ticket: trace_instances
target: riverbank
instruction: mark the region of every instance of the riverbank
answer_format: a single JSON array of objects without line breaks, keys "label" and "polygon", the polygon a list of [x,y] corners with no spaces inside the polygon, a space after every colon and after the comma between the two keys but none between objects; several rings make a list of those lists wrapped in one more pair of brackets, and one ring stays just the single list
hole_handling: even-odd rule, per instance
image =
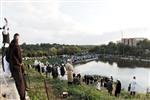
[{"label": "riverbank", "polygon": [[98,60],[98,56],[96,55],[87,55],[77,56],[71,55],[73,56],[51,56],[45,57],[47,56],[41,57],[26,57],[22,58],[26,61],[29,60],[32,62],[35,62],[33,61],[38,60],[44,63],[48,62],[53,65],[54,64],[60,64],[65,63],[63,64],[67,63],[67,60],[70,59],[71,59],[73,65],[74,64],[75,65],[82,64],[92,61]]},{"label": "riverbank", "polygon": [[127,92],[123,90],[122,91],[119,97],[115,97],[114,94],[114,93],[110,96],[105,88],[104,88],[101,90],[100,91],[96,90],[95,85],[96,84],[92,85],[87,85],[83,83],[80,84],[82,85],[74,85],[68,86],[66,81],[62,81],[58,79],[58,80],[49,79],[49,85],[50,83],[53,87],[55,94],[62,94],[64,91],[69,93],[69,97],[67,98],[72,98],[72,100],[78,100],[76,99],[81,100],[149,100],[150,98],[145,96],[145,94],[136,94],[134,97],[130,96],[131,95]]},{"label": "riverbank", "polygon": [[[78,64],[74,64],[74,71],[75,73],[79,73],[84,76],[85,75],[95,75],[106,76],[108,77],[113,76],[114,80],[120,79],[118,80],[120,80],[122,84],[122,89],[123,87],[126,91],[128,88],[128,86],[131,81],[133,76],[136,76],[138,85],[137,90],[140,93],[146,93],[146,91],[149,86],[148,82],[149,78],[149,71],[150,69],[148,68],[150,64],[148,63],[144,63],[144,65],[142,61],[142,63],[137,61],[136,62],[132,61],[123,60],[115,59],[109,59],[104,58],[106,59],[100,59],[100,61],[96,60],[97,61],[92,61]],[[38,59],[38,60],[45,64],[48,61],[50,65],[53,64],[61,64],[62,62],[62,58],[54,57],[55,58],[51,58],[47,59],[48,58]],[[31,64],[32,66],[35,59],[31,59],[27,61],[30,62],[30,66]],[[141,76],[141,73],[144,73],[144,75],[142,74]],[[26,65],[28,65],[27,63]]]},{"label": "riverbank", "polygon": [[104,58],[109,59],[107,58],[112,59],[117,59],[124,60],[135,61],[148,62],[150,63],[150,58],[146,57],[145,58],[143,57],[137,56],[139,57],[133,56],[128,56],[118,55],[114,55],[104,54],[106,55],[102,54],[98,54],[99,59],[100,58]]},{"label": "riverbank", "polygon": [[[30,83],[29,85],[31,89],[30,88],[29,95],[32,100],[36,100],[42,98],[40,99],[45,98],[42,100],[47,100],[48,96],[47,98],[46,88],[45,87],[47,87],[48,89],[47,88],[49,98],[51,98],[50,100],[84,100],[149,100],[150,98],[143,94],[138,93],[135,97],[131,97],[127,91],[123,90],[122,91],[120,97],[116,98],[113,93],[113,95],[111,96],[108,94],[106,89],[102,89],[101,91],[96,90],[95,85],[95,84],[90,85],[86,85],[86,84],[82,82],[81,85],[72,85],[68,86],[67,81],[63,81],[58,79],[55,80],[50,77],[49,78],[45,78],[45,74],[39,74],[38,72],[31,68],[26,70],[28,72]],[[67,98],[63,99],[62,98],[62,93],[65,92],[66,92],[70,95]],[[47,84],[46,86],[45,85],[45,79]]]},{"label": "riverbank", "polygon": [[[131,97],[128,92],[127,92],[123,90],[118,98],[115,97],[114,94],[111,96],[108,94],[106,89],[102,89],[101,91],[96,90],[95,85],[96,84],[91,85],[87,85],[83,83],[80,84],[82,85],[72,85],[68,86],[67,81],[63,81],[58,79],[53,79],[50,77],[48,78],[46,78],[48,89],[49,87],[48,91],[50,100],[84,100],[148,100],[150,99],[148,96],[147,98],[145,94],[136,94],[136,96],[135,97]],[[32,100],[36,100],[42,98],[40,99],[47,100],[48,97],[47,96],[45,87],[44,83],[45,75],[41,75],[37,72],[33,70],[35,69],[30,69],[29,72],[31,72],[29,78],[30,76],[30,87],[32,87],[33,88],[29,91],[29,95]],[[66,92],[70,95],[66,98],[62,98],[62,93],[64,92]]]},{"label": "riverbank", "polygon": [[129,65],[123,66],[122,63],[120,63],[122,60],[123,62],[126,61],[127,63],[130,62],[128,63],[132,62],[139,65],[139,66],[144,65],[146,66],[144,67],[149,67],[150,65],[150,58],[145,58],[138,56],[139,57],[131,56],[116,55],[104,54],[106,55],[102,54],[87,54],[85,55],[70,55],[72,56],[67,55],[63,56],[64,55],[58,56],[51,56],[45,57],[47,56],[41,57],[26,57],[23,59],[27,60],[29,59],[33,61],[33,60],[37,59],[35,60],[46,60],[50,62],[51,64],[55,64],[58,63],[58,64],[62,63],[66,63],[67,59],[71,59],[73,64],[75,65],[79,64],[83,64],[88,62],[96,60],[96,61],[100,61],[99,60],[106,62],[104,61],[108,61],[110,64],[114,62],[120,62],[118,64],[119,66],[124,67],[132,67],[134,66],[127,64]]}]

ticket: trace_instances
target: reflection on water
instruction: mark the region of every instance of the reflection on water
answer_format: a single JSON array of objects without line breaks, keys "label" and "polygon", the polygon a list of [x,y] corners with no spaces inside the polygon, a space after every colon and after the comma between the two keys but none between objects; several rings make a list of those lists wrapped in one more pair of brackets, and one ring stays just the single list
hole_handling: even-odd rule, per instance
[{"label": "reflection on water", "polygon": [[133,60],[131,61],[132,60],[127,60],[113,59],[108,59],[104,58],[106,59],[99,59],[99,61],[101,61],[105,63],[109,63],[110,65],[114,65],[112,64],[116,63],[118,67],[122,68],[126,67],[125,68],[127,67],[132,68],[137,67],[141,67],[150,68],[150,62],[145,62]]},{"label": "reflection on water", "polygon": [[[85,64],[77,65],[76,64],[75,71],[76,72],[78,72],[82,74],[82,75],[87,74],[93,75],[97,74],[95,75],[109,76],[107,77],[113,76],[115,80],[116,79],[119,79],[121,81],[122,85],[122,87],[126,89],[127,91],[128,85],[132,79],[133,76],[136,76],[138,86],[137,88],[138,92],[146,92],[146,88],[150,86],[150,67],[148,63],[138,62],[124,61],[107,60],[105,59],[106,60],[97,61],[93,61]],[[141,64],[143,63],[143,65]]]}]

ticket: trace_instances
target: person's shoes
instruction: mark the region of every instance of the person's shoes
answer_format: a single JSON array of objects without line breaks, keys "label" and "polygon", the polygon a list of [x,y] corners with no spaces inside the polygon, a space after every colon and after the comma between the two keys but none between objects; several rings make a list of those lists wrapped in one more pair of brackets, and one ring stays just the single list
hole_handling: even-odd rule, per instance
[{"label": "person's shoes", "polygon": [[6,93],[4,93],[3,95],[2,93],[3,98],[6,98]]}]

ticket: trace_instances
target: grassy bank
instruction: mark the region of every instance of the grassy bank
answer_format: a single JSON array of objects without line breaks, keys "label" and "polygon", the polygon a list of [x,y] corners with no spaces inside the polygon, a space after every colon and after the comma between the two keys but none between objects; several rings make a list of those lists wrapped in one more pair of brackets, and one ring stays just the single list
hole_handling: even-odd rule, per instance
[{"label": "grassy bank", "polygon": [[[136,96],[135,97],[131,97],[126,91],[122,90],[121,94],[117,99],[114,95],[110,96],[109,95],[107,92],[108,91],[104,89],[100,91],[99,91],[95,89],[95,85],[87,85],[83,83],[80,85],[72,85],[68,86],[67,81],[62,81],[58,79],[55,80],[51,78],[46,78],[47,82],[48,88],[49,86],[48,92],[50,99],[51,100],[61,100],[61,96],[60,95],[65,91],[69,93],[69,97],[66,99],[62,99],[65,100],[149,100],[150,98],[146,97],[145,94],[136,94]],[[44,83],[45,75],[43,74],[39,74],[38,72],[31,68],[32,69],[26,69],[26,73],[28,73],[29,79],[30,80],[27,80],[28,85],[31,89],[28,92],[28,94],[31,100],[47,100],[47,96]],[[30,60],[25,62],[26,66],[27,64],[31,64],[34,63]]]},{"label": "grassy bank", "polygon": [[[42,76],[38,73],[33,70],[30,70],[29,74],[28,72],[29,80],[27,80],[28,86],[30,89],[28,92],[28,94],[31,100],[47,100],[47,97],[45,91],[44,81],[44,77]],[[30,83],[29,81],[30,79]]]},{"label": "grassy bank", "polygon": [[55,90],[55,93],[60,94],[64,91],[67,91],[70,95],[70,96],[69,100],[71,99],[72,100],[149,100],[150,98],[146,97],[145,94],[136,94],[136,96],[134,97],[132,97],[125,91],[123,89],[119,97],[116,98],[114,95],[110,96],[107,92],[107,90],[103,89],[100,91],[96,90],[95,86],[93,85],[87,85],[83,83],[80,85],[74,85],[68,86],[66,81],[62,81],[57,79],[58,80],[50,79],[49,80],[49,84],[51,84],[52,85],[54,90]]}]

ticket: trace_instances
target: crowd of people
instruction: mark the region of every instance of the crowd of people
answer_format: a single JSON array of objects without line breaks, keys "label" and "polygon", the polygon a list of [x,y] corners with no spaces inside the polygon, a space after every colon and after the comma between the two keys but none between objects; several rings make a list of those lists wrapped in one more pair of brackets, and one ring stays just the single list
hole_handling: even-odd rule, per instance
[{"label": "crowd of people", "polygon": [[[73,65],[71,64],[71,60],[68,59],[67,63],[65,64],[56,64],[50,65],[47,61],[46,64],[44,64],[41,62],[37,60],[35,60],[33,65],[34,69],[40,73],[40,74],[45,73],[47,78],[49,77],[53,77],[51,78],[55,79],[59,78],[61,80],[68,80],[68,84],[70,85],[73,84],[77,84],[79,85],[81,81],[81,75],[79,73],[77,74],[73,72]],[[28,68],[32,67],[30,66],[32,65],[28,65]]]},{"label": "crowd of people", "polygon": [[115,90],[115,96],[118,97],[121,92],[121,83],[118,79],[117,82],[114,83],[116,84],[114,88],[113,86],[114,82],[113,80],[113,77],[111,76],[110,78],[106,77],[102,76],[104,77],[100,76],[86,75],[84,75],[83,83],[84,81],[87,85],[92,84],[96,84],[96,89],[98,90],[102,90],[102,88],[107,89],[109,94],[112,95],[112,91]]},{"label": "crowd of people", "polygon": [[[39,61],[35,60],[34,65],[35,70],[36,70],[40,73],[46,73],[46,77],[48,77],[52,76],[52,78],[56,79],[58,78],[62,80],[68,80],[68,85],[74,84],[79,85],[84,82],[84,83],[88,85],[93,84],[95,85],[97,90],[102,90],[102,88],[107,90],[111,96],[114,91],[114,94],[117,98],[120,95],[122,87],[121,81],[119,80],[114,81],[112,75],[110,78],[102,76],[86,75],[85,75],[82,77],[80,73],[74,73],[73,65],[71,64],[71,60],[68,60],[66,64],[56,64],[50,65],[50,64],[46,62],[46,64],[44,64]],[[134,96],[136,93],[137,81],[136,83],[136,78],[134,75],[133,79],[129,85],[128,90],[130,94],[130,95]]]}]

